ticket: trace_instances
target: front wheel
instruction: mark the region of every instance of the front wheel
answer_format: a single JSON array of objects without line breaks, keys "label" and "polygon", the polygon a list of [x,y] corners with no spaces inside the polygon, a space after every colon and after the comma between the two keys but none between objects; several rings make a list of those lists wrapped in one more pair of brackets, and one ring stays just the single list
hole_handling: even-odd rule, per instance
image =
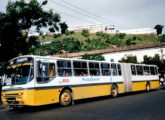
[{"label": "front wheel", "polygon": [[150,83],[147,83],[146,86],[146,91],[149,92],[151,90]]},{"label": "front wheel", "polygon": [[111,89],[111,93],[112,97],[117,97],[118,95],[118,87],[116,85],[112,85]]},{"label": "front wheel", "polygon": [[61,93],[60,98],[60,104],[63,106],[67,106],[71,104],[72,100],[72,95],[70,91],[69,90],[65,90]]}]

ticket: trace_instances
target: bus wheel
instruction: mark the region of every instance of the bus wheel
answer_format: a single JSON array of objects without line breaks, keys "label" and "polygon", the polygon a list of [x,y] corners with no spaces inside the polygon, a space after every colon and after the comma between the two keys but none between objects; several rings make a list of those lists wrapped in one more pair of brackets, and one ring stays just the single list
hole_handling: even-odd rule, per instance
[{"label": "bus wheel", "polygon": [[112,85],[111,89],[111,93],[112,97],[117,97],[118,95],[118,87],[116,85]]},{"label": "bus wheel", "polygon": [[151,90],[150,83],[147,83],[146,86],[146,91],[149,92]]},{"label": "bus wheel", "polygon": [[63,91],[60,96],[60,104],[63,106],[67,106],[71,104],[72,100],[72,95],[70,91],[66,89],[66,90]]}]

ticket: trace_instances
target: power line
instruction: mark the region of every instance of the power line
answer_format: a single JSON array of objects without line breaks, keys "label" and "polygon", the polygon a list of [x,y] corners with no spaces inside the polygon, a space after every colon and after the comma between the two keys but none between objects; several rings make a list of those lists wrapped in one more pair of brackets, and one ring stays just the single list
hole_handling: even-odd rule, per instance
[{"label": "power line", "polygon": [[[71,8],[66,5],[60,3],[56,1],[50,0],[51,1],[54,3],[64,7],[74,12],[76,12],[87,17],[92,17],[88,15],[81,12],[74,10],[76,9]],[[99,21],[100,20],[94,19],[95,20]]]},{"label": "power line", "polygon": [[[87,13],[87,14],[98,18],[103,20],[107,22],[107,21],[110,22],[109,21],[115,24],[124,28],[128,28],[128,27],[121,25],[111,20],[104,18],[92,13],[85,10],[79,7],[77,7],[77,6],[65,1],[66,0],[62,0],[63,3],[71,6],[72,7],[77,9],[82,12]],[[109,24],[110,23],[108,23],[108,24]]]},{"label": "power line", "polygon": [[[92,23],[94,22],[83,18],[81,18],[76,16],[63,12],[59,10],[52,10],[58,13],[61,13],[71,17],[76,19],[81,20],[83,19],[88,22]],[[46,8],[51,9],[53,8],[46,7]]]}]

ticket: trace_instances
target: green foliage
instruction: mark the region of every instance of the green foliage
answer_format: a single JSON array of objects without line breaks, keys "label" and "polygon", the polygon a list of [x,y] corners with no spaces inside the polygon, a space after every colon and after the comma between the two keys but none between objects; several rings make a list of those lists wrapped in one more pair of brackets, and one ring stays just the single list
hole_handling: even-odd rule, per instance
[{"label": "green foliage", "polygon": [[125,33],[121,33],[114,35],[120,39],[124,39],[126,35]]},{"label": "green foliage", "polygon": [[160,54],[155,54],[155,56],[151,57],[146,55],[143,57],[144,59],[143,63],[146,64],[150,64],[157,65],[159,69],[159,73],[164,73],[165,75],[165,66],[164,68],[165,64],[165,61],[161,60],[160,56],[158,55]]},{"label": "green foliage", "polygon": [[96,54],[94,55],[90,55],[86,54],[84,55],[83,55],[81,59],[94,60],[100,61],[104,61],[106,59],[101,55]]},{"label": "green foliage", "polygon": [[53,37],[56,38],[61,37],[61,34],[54,34]]},{"label": "green foliage", "polygon": [[137,58],[138,57],[134,56],[129,55],[131,56],[126,56],[126,58],[122,58],[119,62],[124,63],[139,63],[137,62]]},{"label": "green foliage", "polygon": [[26,41],[27,37],[28,34],[31,27],[35,28],[37,32],[40,32],[40,29],[44,27],[49,29],[51,33],[59,30],[60,19],[60,15],[56,13],[53,13],[52,10],[48,11],[44,11],[42,8],[43,5],[46,5],[46,2],[45,2],[41,4],[36,0],[29,0],[28,2],[24,0],[19,0],[15,2],[8,2],[8,4],[6,8],[6,12],[0,15],[0,27],[1,25],[0,34],[0,42],[1,46],[0,47],[0,51],[9,51],[7,52],[1,52],[0,55],[0,61],[5,61],[12,58],[17,56],[21,54],[27,54],[29,51],[29,43],[27,43],[31,41]]},{"label": "green foliage", "polygon": [[74,31],[67,31],[66,30],[65,35],[70,35],[74,34]]},{"label": "green foliage", "polygon": [[77,39],[73,38],[66,38],[62,40],[63,48],[64,50],[69,52],[70,53],[75,52],[79,52],[81,49],[81,44]]},{"label": "green foliage", "polygon": [[131,39],[127,39],[126,41],[126,45],[129,46],[132,44],[131,41]]},{"label": "green foliage", "polygon": [[160,42],[165,42],[165,34],[162,35],[158,37],[160,38],[158,38]]},{"label": "green foliage", "polygon": [[82,30],[82,35],[85,37],[89,37],[89,31],[87,30]]},{"label": "green foliage", "polygon": [[157,33],[157,35],[160,35],[162,32],[164,26],[157,24],[159,25],[157,25],[153,28],[156,29]]},{"label": "green foliage", "polygon": [[38,46],[39,47],[35,49],[33,53],[35,55],[39,55],[43,56],[57,54],[62,53],[63,47],[62,42],[58,40],[53,40],[55,41],[51,41],[53,42],[49,44],[46,44]]},{"label": "green foliage", "polygon": [[103,40],[99,39],[90,39],[92,40],[89,39],[84,40],[87,42],[87,45],[84,46],[83,50],[88,51],[95,50],[104,49],[108,48],[108,44],[106,44]]},{"label": "green foliage", "polygon": [[61,33],[61,34],[65,34],[67,31],[68,27],[66,23],[64,22],[62,23],[60,23]]}]

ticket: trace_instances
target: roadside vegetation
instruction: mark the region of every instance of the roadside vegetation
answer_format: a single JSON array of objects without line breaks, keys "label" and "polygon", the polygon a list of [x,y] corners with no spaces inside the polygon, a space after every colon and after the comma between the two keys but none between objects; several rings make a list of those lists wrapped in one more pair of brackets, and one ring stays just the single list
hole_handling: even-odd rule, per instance
[{"label": "roadside vegetation", "polygon": [[[33,46],[33,50],[31,50],[29,54],[42,55],[53,55],[58,54],[69,53],[85,51],[98,50],[103,49],[120,47],[127,46],[142,44],[158,43],[159,41],[158,36],[156,35],[127,35],[123,33],[118,34],[114,34],[112,35],[100,32],[94,33],[90,33],[86,30],[81,31],[83,32],[74,32],[66,31],[65,34],[51,34],[41,35],[38,37],[36,37],[36,41],[39,43],[43,42],[42,43],[50,41],[52,43],[46,44]],[[31,39],[32,37],[28,38]]]}]

